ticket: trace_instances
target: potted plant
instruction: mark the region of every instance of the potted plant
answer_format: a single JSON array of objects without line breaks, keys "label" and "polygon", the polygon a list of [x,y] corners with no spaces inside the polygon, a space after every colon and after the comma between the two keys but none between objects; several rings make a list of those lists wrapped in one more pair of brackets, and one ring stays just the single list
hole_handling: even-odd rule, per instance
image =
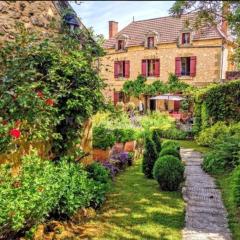
[{"label": "potted plant", "polygon": [[113,145],[115,141],[115,138],[112,130],[104,127],[103,125],[99,125],[101,126],[94,127],[93,130],[93,159],[96,160],[103,162],[107,160],[108,160],[110,151],[110,149]]}]

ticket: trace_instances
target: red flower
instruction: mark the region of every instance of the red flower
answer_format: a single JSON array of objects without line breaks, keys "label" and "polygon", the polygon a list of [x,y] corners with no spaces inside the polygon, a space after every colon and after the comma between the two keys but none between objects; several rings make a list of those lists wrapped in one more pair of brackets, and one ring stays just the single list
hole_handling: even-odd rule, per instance
[{"label": "red flower", "polygon": [[39,98],[43,98],[44,96],[42,92],[43,91],[37,91],[37,95]]},{"label": "red flower", "polygon": [[15,127],[19,127],[21,123],[21,120],[16,120],[15,123]]},{"label": "red flower", "polygon": [[15,128],[14,127],[11,131],[10,129],[10,135],[15,138],[19,138],[21,134],[20,130],[19,130]]},{"label": "red flower", "polygon": [[54,105],[54,100],[52,99],[47,99],[45,102],[47,105],[52,106]]}]

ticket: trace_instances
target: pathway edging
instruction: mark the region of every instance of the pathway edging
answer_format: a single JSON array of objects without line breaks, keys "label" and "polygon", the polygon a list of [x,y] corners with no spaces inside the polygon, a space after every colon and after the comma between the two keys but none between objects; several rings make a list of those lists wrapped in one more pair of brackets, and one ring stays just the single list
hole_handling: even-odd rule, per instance
[{"label": "pathway edging", "polygon": [[197,152],[192,149],[181,149],[181,154],[182,158],[186,165],[185,170],[185,184],[183,188],[183,197],[186,203],[185,227],[183,230],[183,240],[231,240],[231,234],[228,226],[227,213],[222,201],[221,196],[221,192],[217,187],[213,178],[202,170],[201,166],[203,159],[201,153]]}]

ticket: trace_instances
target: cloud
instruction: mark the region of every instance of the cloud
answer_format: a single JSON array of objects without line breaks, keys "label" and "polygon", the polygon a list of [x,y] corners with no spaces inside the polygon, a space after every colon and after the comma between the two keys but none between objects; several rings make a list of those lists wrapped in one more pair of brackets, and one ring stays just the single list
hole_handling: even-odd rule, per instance
[{"label": "cloud", "polygon": [[93,28],[97,34],[103,34],[107,39],[108,35],[108,21],[114,20],[119,22],[119,30],[120,30],[127,25],[132,21],[134,16],[136,22],[138,20],[154,18],[168,15],[168,11],[171,6],[174,3],[170,1],[160,2],[162,1],[85,1],[80,5],[75,4],[72,0],[71,4],[74,9],[83,22],[86,27],[93,27]]}]

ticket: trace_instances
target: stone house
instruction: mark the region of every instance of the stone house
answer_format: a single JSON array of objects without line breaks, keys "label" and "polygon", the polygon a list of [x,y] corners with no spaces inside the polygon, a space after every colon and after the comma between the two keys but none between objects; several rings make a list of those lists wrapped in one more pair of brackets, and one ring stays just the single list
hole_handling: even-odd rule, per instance
[{"label": "stone house", "polygon": [[156,80],[167,81],[169,73],[174,73],[178,76],[180,80],[195,86],[205,86],[211,83],[222,81],[225,77],[226,71],[235,69],[230,60],[233,49],[231,40],[228,33],[227,22],[223,21],[221,25],[216,27],[205,26],[198,30],[193,29],[186,24],[194,20],[194,14],[189,15],[182,15],[181,19],[170,16],[138,21],[134,21],[118,32],[118,23],[114,21],[109,21],[109,39],[105,41],[104,48],[107,54],[101,60],[101,76],[105,79],[108,86],[105,90],[105,96],[115,103],[125,100],[124,95],[121,91],[123,85],[126,80],[135,80],[140,73],[147,78],[147,83],[151,83]]}]

